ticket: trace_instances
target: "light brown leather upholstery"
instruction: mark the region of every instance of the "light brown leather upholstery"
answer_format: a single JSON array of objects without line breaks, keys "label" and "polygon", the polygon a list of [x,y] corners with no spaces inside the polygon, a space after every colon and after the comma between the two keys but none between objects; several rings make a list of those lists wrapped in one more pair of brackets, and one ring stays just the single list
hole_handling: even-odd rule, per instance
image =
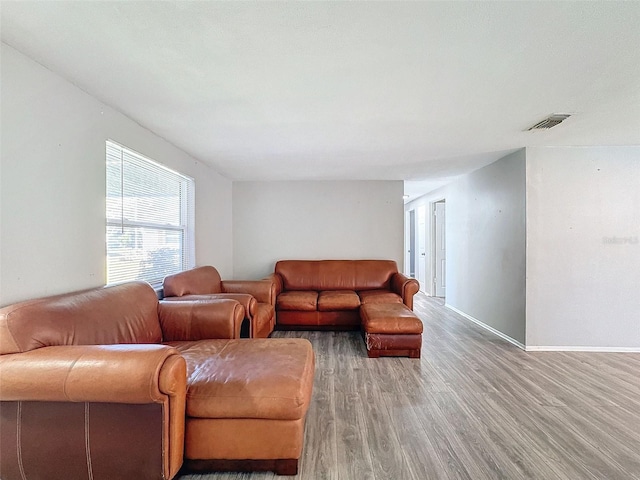
[{"label": "light brown leather upholstery", "polygon": [[368,303],[361,306],[360,311],[362,322],[362,330],[369,358],[375,358],[381,356],[408,356],[412,358],[419,358],[421,352],[423,325],[419,318],[405,305],[398,303]]},{"label": "light brown leather upholstery", "polygon": [[[133,282],[126,284],[89,290],[28,301],[5,307],[0,310],[0,354],[23,352],[46,346],[63,345],[87,345],[141,343],[161,343],[162,333],[157,318],[157,296],[147,283]],[[79,310],[85,313],[78,316]],[[113,298],[119,299],[114,303]]]},{"label": "light brown leather upholstery", "polygon": [[185,457],[190,464],[189,459],[205,459],[209,458],[234,460],[247,458],[264,460],[273,459],[299,459],[302,452],[302,442],[296,440],[304,436],[304,418],[293,420],[280,420],[237,418],[208,419],[202,418],[187,418],[187,424],[185,444]]},{"label": "light brown leather upholstery", "polygon": [[329,290],[320,292],[318,298],[318,311],[325,311],[348,310],[357,310],[359,307],[361,302],[360,298],[356,292],[351,290],[333,291]]},{"label": "light brown leather upholstery", "polygon": [[[255,461],[273,457],[275,466],[284,461],[283,471],[295,472],[302,447],[304,419],[310,400],[315,363],[310,343],[304,339],[237,340],[245,309],[234,299],[159,302],[153,289],[144,282],[133,283],[82,291],[24,302],[0,309],[0,476],[5,480],[32,478],[63,479],[73,478],[116,479],[172,479],[181,468],[184,452],[233,453],[233,458]],[[273,426],[269,435],[244,437],[253,424],[261,432],[266,424]],[[244,426],[238,430],[226,429],[235,422]],[[187,458],[201,460],[199,453]],[[269,444],[259,445],[259,437]],[[222,458],[208,455],[207,460]],[[290,432],[295,437],[281,437]],[[197,415],[187,416],[187,410]]]},{"label": "light brown leather upholstery", "polygon": [[[199,418],[255,418],[279,420],[296,420],[302,418],[306,412],[313,382],[314,360],[311,344],[307,340],[293,339],[266,339],[242,340],[218,340],[206,342],[178,342],[170,344],[179,350],[187,361],[188,369],[188,393],[187,416]],[[207,363],[197,362],[202,358],[208,358]]]},{"label": "light brown leather upholstery", "polygon": [[411,309],[413,305],[413,297],[419,288],[418,282],[398,272],[396,262],[388,260],[283,260],[276,263],[274,273],[271,277],[276,289],[276,321],[279,328],[359,328],[361,323],[358,309],[361,305],[369,303],[402,303]]},{"label": "light brown leather upholstery", "polygon": [[168,393],[160,389],[160,381],[162,369],[167,359],[173,355],[179,356],[177,349],[162,345],[77,345],[69,346],[44,347],[19,354],[2,356],[0,379],[3,387],[0,396],[2,400],[94,402],[137,403],[164,402]]},{"label": "light brown leather upholstery", "polygon": [[280,294],[277,299],[277,306],[278,310],[309,311],[316,311],[318,308],[318,293],[314,291],[285,291]]},{"label": "light brown leather upholstery", "polygon": [[[0,331],[2,335],[0,346],[0,400],[2,404],[1,430],[15,424],[28,425],[32,434],[37,435],[36,419],[45,417],[57,408],[49,402],[79,402],[86,405],[85,422],[78,425],[87,445],[93,443],[93,450],[79,453],[61,445],[57,462],[63,470],[77,458],[84,458],[87,470],[98,464],[105,478],[116,478],[130,468],[125,464],[116,465],[109,457],[108,448],[102,448],[99,442],[110,440],[106,429],[131,428],[131,418],[127,415],[117,417],[122,405],[158,405],[144,410],[157,418],[156,439],[147,438],[150,448],[130,444],[129,461],[147,464],[152,456],[162,459],[154,467],[148,466],[143,478],[171,478],[177,473],[183,460],[184,426],[184,400],[186,393],[186,366],[184,358],[173,348],[161,345],[162,333],[158,317],[158,301],[154,290],[144,282],[132,283],[94,289],[23,302],[0,309]],[[23,465],[28,451],[35,446],[14,440],[0,445],[2,459],[0,478],[10,479],[8,472],[19,462],[36,478],[52,478],[59,473],[51,473],[51,464],[39,461]],[[39,435],[45,438],[54,438],[43,422]],[[10,411],[15,407],[19,417],[11,419],[4,415],[5,407]],[[110,425],[103,421],[109,408],[112,404],[113,416]],[[28,416],[20,405],[35,400],[29,410],[34,415]],[[125,412],[142,411],[131,406]],[[77,434],[65,429],[71,438]],[[149,451],[155,445],[159,452]]]},{"label": "light brown leather upholstery", "polygon": [[261,338],[268,337],[275,327],[275,286],[271,281],[261,280],[252,281],[240,280],[222,281],[218,271],[212,266],[203,266],[165,277],[163,282],[164,298],[172,300],[213,298],[217,299],[230,298],[238,301],[245,307],[245,316],[250,325],[248,336],[252,338]]},{"label": "light brown leather upholstery", "polygon": [[390,289],[391,278],[398,272],[396,262],[388,260],[322,260],[318,261],[300,260],[284,260],[276,263],[275,273],[281,276],[284,290],[352,290],[356,291],[385,288]]},{"label": "light brown leather upholstery", "polygon": [[178,297],[195,294],[212,294],[223,293],[221,285],[221,278],[217,270],[211,266],[205,266],[188,270],[188,274],[183,272],[165,277],[163,283],[164,297]]},{"label": "light brown leather upholstery", "polygon": [[197,300],[188,300],[192,297],[185,297],[179,301],[169,300],[164,300],[159,303],[159,319],[162,329],[165,342],[174,341],[187,341],[205,339],[227,339],[240,338],[241,328],[245,313],[244,308],[236,301],[232,299],[209,299],[205,297]]},{"label": "light brown leather upholstery", "polygon": [[373,303],[403,303],[401,296],[391,291],[387,290],[370,290],[366,291],[362,291],[359,293],[360,299],[362,304]]},{"label": "light brown leather upholstery", "polygon": [[362,308],[361,315],[363,328],[370,333],[377,333],[392,334],[396,333],[413,334],[421,334],[423,331],[423,325],[419,318],[410,310],[402,305],[394,304],[378,304],[372,305],[370,304]]},{"label": "light brown leather upholstery", "polygon": [[165,301],[196,301],[201,300],[205,301],[214,300],[233,300],[239,303],[244,309],[242,317],[244,319],[246,314],[249,319],[256,315],[257,302],[253,295],[237,293],[222,293],[220,294],[193,294],[177,297],[166,297],[162,299]]},{"label": "light brown leather upholstery", "polygon": [[222,288],[227,293],[245,293],[253,296],[257,302],[270,305],[275,305],[275,286],[271,280],[226,280],[222,282]]},{"label": "light brown leather upholstery", "polygon": [[310,341],[300,339],[237,339],[233,340],[214,340],[203,342],[169,342],[187,359],[188,379],[185,454],[187,467],[191,469],[207,459],[222,459],[229,460],[248,459],[264,461],[271,460],[299,459],[302,451],[305,416],[310,403],[315,367],[315,359]]}]

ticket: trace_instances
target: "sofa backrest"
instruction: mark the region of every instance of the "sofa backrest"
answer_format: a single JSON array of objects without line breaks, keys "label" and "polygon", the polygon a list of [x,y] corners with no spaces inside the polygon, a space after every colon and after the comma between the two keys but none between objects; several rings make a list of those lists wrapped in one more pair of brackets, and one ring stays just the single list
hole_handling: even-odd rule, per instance
[{"label": "sofa backrest", "polygon": [[147,343],[159,343],[163,339],[157,312],[158,304],[157,295],[148,283],[140,282],[131,282],[124,284],[98,288],[28,301],[8,306],[0,309],[0,354],[18,353],[48,346]]},{"label": "sofa backrest", "polygon": [[398,272],[396,262],[389,260],[284,260],[276,262],[275,273],[281,276],[285,290],[356,290],[389,289],[392,276]]},{"label": "sofa backrest", "polygon": [[165,277],[163,282],[164,296],[166,297],[181,296],[195,294],[211,294],[222,293],[221,278],[217,270],[212,266],[203,266]]}]

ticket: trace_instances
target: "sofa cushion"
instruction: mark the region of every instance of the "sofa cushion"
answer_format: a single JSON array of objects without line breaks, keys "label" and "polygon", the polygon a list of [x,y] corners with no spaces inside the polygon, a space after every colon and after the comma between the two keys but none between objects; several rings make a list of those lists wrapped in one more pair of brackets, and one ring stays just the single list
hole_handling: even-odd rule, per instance
[{"label": "sofa cushion", "polygon": [[286,291],[277,296],[277,310],[308,311],[316,311],[317,309],[318,292],[314,291]]},{"label": "sofa cushion", "polygon": [[381,303],[377,304],[364,304],[361,310],[362,326],[365,332],[369,333],[388,334],[421,334],[423,331],[423,325],[419,318],[407,307],[403,304],[391,303],[386,304]]},{"label": "sofa cushion", "polygon": [[403,303],[402,298],[398,295],[388,290],[367,290],[363,291],[359,291],[358,294],[360,298],[362,304],[373,303]]},{"label": "sofa cushion", "polygon": [[355,291],[345,290],[339,291],[323,291],[319,292],[317,304],[318,304],[318,311],[356,310],[360,307],[360,299]]},{"label": "sofa cushion", "polygon": [[237,418],[292,420],[303,418],[309,406],[315,369],[315,361],[311,343],[305,339],[237,339],[233,340],[206,340],[194,342],[169,342],[168,344],[178,349],[187,362],[187,392],[186,413],[188,417],[209,418]]}]

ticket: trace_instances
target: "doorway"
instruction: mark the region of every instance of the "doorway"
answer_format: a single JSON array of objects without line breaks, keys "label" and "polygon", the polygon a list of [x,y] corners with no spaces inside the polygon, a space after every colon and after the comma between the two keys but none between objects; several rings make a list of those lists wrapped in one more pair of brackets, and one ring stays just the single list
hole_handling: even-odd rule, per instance
[{"label": "doorway", "polygon": [[419,283],[421,291],[428,293],[428,285],[427,243],[427,205],[422,205],[414,209],[405,212],[405,272],[409,277],[417,279]]},{"label": "doorway", "polygon": [[415,259],[416,265],[415,269],[416,273],[416,277],[420,285],[420,291],[427,292],[427,277],[426,272],[427,268],[426,259],[426,206],[422,205],[417,208],[417,230],[416,232],[417,254]]},{"label": "doorway", "polygon": [[405,213],[405,274],[412,278],[415,278],[415,228],[416,230],[415,221],[415,210],[410,210]]},{"label": "doorway", "polygon": [[433,291],[435,297],[445,297],[446,293],[446,240],[445,201],[442,200],[437,202],[433,203],[433,223],[432,260],[433,270],[434,274],[433,279]]}]

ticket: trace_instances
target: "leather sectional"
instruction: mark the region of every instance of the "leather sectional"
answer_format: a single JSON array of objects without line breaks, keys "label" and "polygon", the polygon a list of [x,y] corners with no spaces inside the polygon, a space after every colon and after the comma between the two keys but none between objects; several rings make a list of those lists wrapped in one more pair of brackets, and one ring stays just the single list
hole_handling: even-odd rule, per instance
[{"label": "leather sectional", "polygon": [[357,329],[361,328],[360,306],[367,304],[382,304],[397,303],[404,304],[410,311],[413,307],[413,296],[420,290],[417,280],[408,277],[398,271],[396,262],[389,260],[281,260],[276,263],[274,272],[269,278],[274,282],[276,291],[276,320],[277,328],[286,329]]},{"label": "leather sectional", "polygon": [[231,470],[271,470],[283,474],[295,474],[302,448],[305,417],[311,398],[315,360],[311,344],[305,339],[238,339],[245,312],[241,304],[233,299],[158,302],[156,292],[146,283],[134,282],[18,303],[0,310],[0,476],[3,480],[91,478],[97,480],[132,479],[172,479],[184,464],[188,471]]},{"label": "leather sectional", "polygon": [[[399,273],[393,260],[287,260],[277,262],[274,274],[262,281],[222,281],[214,267],[202,267],[165,278],[163,301],[147,283],[133,282],[23,302],[0,309],[0,476],[3,480],[91,478],[95,480],[130,479],[172,479],[181,469],[188,472],[271,470],[280,474],[296,474],[302,450],[305,419],[312,395],[315,359],[311,344],[305,339],[267,339],[273,328],[346,329],[362,328],[369,355],[407,355],[419,358],[421,324],[411,311],[418,282]],[[248,321],[251,339],[240,338]]]}]

